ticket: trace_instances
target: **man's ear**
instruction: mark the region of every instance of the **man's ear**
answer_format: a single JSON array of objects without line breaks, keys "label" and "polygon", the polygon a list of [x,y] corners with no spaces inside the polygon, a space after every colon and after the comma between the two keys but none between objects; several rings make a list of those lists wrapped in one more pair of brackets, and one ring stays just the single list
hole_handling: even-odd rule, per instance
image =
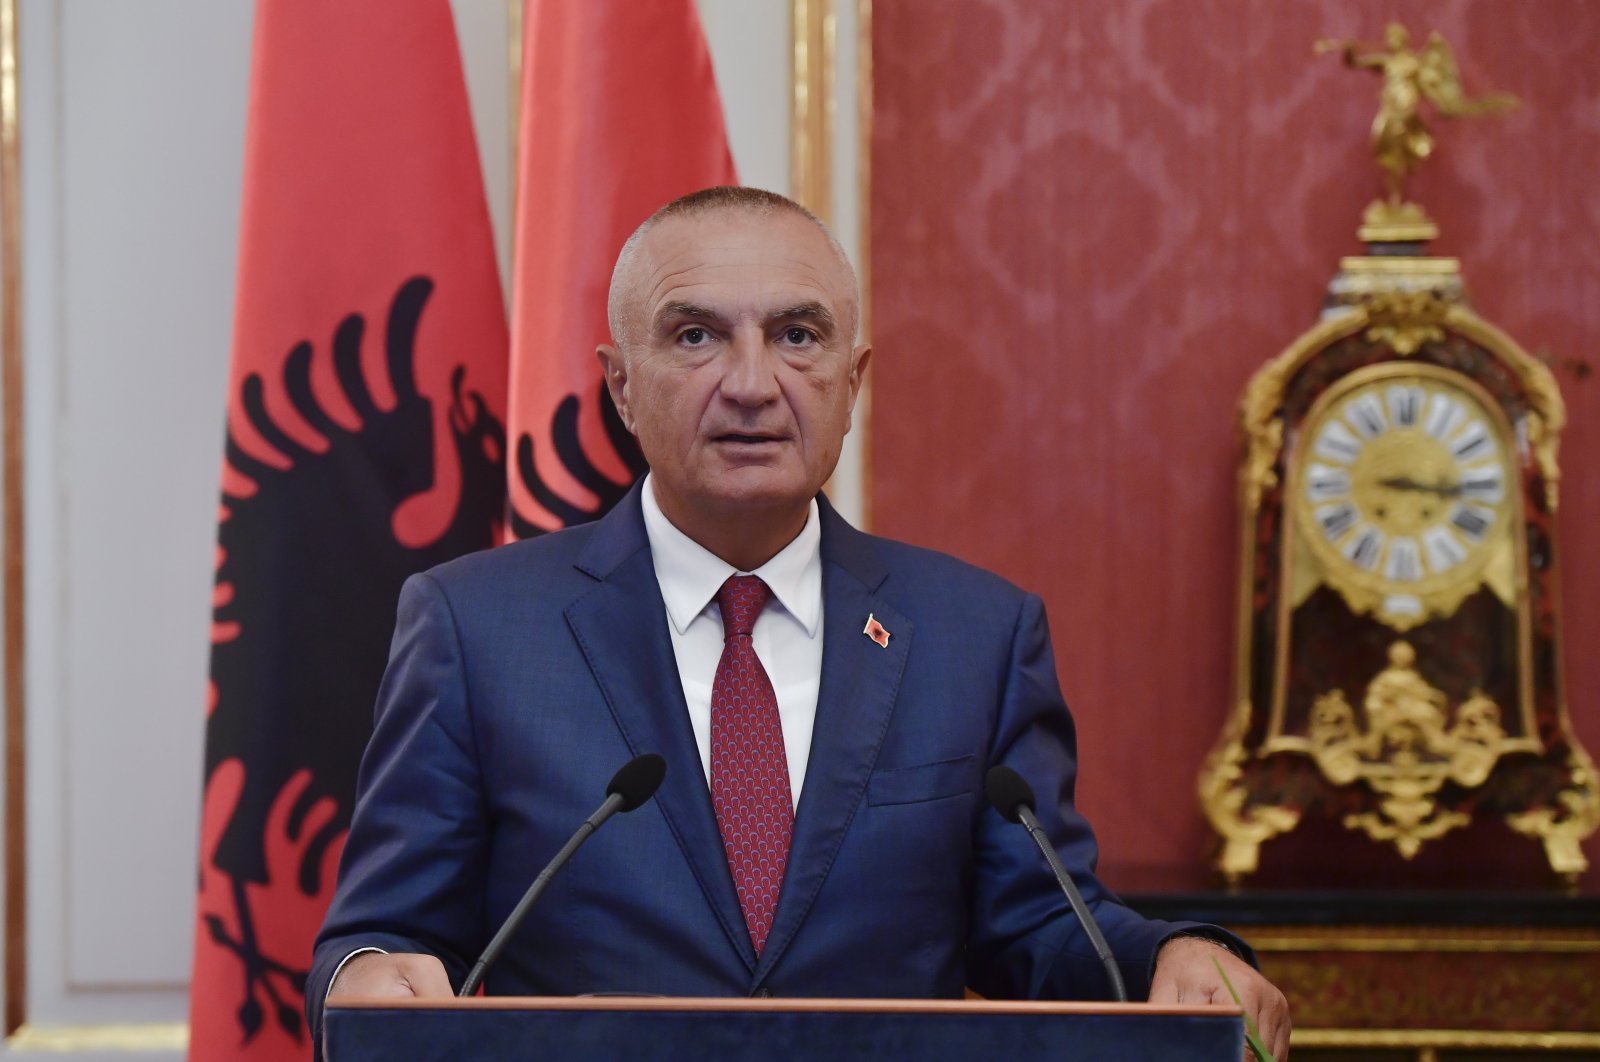
[{"label": "man's ear", "polygon": [[852,412],[860,392],[866,370],[872,354],[871,345],[862,344],[855,347],[852,353],[852,361],[849,381],[850,393],[850,407]]},{"label": "man's ear", "polygon": [[624,425],[630,433],[637,435],[634,419],[628,402],[626,365],[621,351],[615,346],[607,344],[598,345],[596,353],[607,389]]}]

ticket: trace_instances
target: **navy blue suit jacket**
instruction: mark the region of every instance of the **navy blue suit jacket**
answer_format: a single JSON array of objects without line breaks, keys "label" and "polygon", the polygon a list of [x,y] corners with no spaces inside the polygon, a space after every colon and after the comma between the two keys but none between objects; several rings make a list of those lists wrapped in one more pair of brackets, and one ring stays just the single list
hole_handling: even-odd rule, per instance
[{"label": "navy blue suit jacket", "polygon": [[[1106,999],[1105,974],[1028,834],[985,806],[982,778],[992,764],[1009,763],[1036,787],[1042,824],[1100,920],[1134,999],[1148,994],[1154,951],[1179,926],[1138,917],[1094,879],[1095,839],[1074,806],[1075,730],[1060,693],[1041,600],[954,558],[859,533],[821,502],[825,642],[816,723],[781,897],[765,952],[755,955],[740,911],[687,713],[636,490],[600,522],[462,558],[406,582],[335,898],[318,941],[306,1000],[313,1030],[336,965],[361,946],[437,954],[456,984],[544,864],[600,801],[614,769],[641,752],[660,752],[669,767],[656,799],[599,831],[553,883],[486,980],[491,994],[647,993],[708,996],[959,997],[965,986],[995,998]],[[862,632],[870,612],[892,635],[885,649]]]}]

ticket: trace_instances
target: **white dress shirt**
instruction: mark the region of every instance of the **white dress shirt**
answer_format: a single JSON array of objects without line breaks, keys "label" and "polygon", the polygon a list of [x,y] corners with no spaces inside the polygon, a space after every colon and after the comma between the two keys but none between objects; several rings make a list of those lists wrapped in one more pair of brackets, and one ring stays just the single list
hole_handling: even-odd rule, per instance
[{"label": "white dress shirt", "polygon": [[695,542],[670,522],[658,505],[648,475],[642,491],[643,515],[655,572],[665,606],[677,668],[703,769],[710,778],[710,723],[712,684],[724,645],[722,618],[714,596],[731,574],[752,574],[762,578],[773,594],[752,630],[753,647],[771,681],[778,702],[793,800],[797,806],[806,770],[815,719],[822,664],[822,588],[818,505],[811,501],[806,522],[799,535],[770,560],[751,573],[740,572]]}]

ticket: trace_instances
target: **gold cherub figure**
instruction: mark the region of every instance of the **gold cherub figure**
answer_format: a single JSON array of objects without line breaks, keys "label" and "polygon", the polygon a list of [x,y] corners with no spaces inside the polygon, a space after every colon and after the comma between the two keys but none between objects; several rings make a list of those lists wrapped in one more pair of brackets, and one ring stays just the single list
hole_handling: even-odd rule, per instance
[{"label": "gold cherub figure", "polygon": [[1385,175],[1390,210],[1400,209],[1405,179],[1431,154],[1436,140],[1421,115],[1421,104],[1425,98],[1441,116],[1454,118],[1496,113],[1518,106],[1517,97],[1504,93],[1493,93],[1474,100],[1465,96],[1454,54],[1448,44],[1436,30],[1420,52],[1412,51],[1408,30],[1397,22],[1388,24],[1383,47],[1368,46],[1359,41],[1321,40],[1314,47],[1317,54],[1339,49],[1346,66],[1375,70],[1381,74],[1380,106],[1372,127],[1372,149]]}]

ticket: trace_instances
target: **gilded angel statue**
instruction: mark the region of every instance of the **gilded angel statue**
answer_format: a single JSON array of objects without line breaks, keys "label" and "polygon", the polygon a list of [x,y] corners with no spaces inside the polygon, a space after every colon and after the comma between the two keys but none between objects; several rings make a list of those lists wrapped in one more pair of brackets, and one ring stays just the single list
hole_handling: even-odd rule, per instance
[{"label": "gilded angel statue", "polygon": [[1437,31],[1430,34],[1421,52],[1412,51],[1408,30],[1398,22],[1386,26],[1384,46],[1375,48],[1356,41],[1322,40],[1315,44],[1317,54],[1339,50],[1347,66],[1375,70],[1381,74],[1380,106],[1372,127],[1372,148],[1385,177],[1391,206],[1400,206],[1405,178],[1432,153],[1435,138],[1421,116],[1421,103],[1425,98],[1441,116],[1468,117],[1504,111],[1519,105],[1515,96],[1500,92],[1469,100],[1462,88],[1458,66],[1450,46]]}]

